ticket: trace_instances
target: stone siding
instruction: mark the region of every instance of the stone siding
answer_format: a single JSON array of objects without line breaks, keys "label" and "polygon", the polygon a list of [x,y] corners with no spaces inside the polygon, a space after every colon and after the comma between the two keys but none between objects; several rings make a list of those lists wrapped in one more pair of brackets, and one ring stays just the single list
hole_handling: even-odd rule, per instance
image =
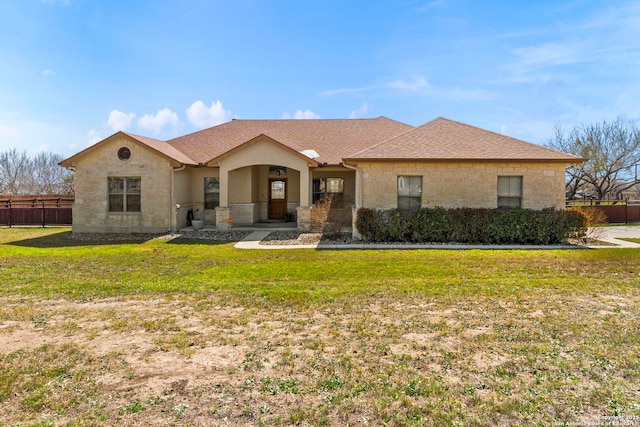
[{"label": "stone siding", "polygon": [[[172,167],[168,161],[124,137],[115,140],[81,158],[75,166],[76,200],[73,209],[73,232],[117,232],[156,233],[169,231],[171,227],[171,219],[177,208],[171,206],[171,181]],[[141,212],[108,212],[108,177],[141,177]],[[122,147],[129,147],[131,155],[130,160],[119,160],[117,152]]]},{"label": "stone siding", "polygon": [[520,162],[516,163],[480,162],[434,162],[412,163],[373,162],[357,164],[362,171],[362,207],[385,209],[397,208],[397,177],[401,175],[422,176],[422,206],[452,208],[464,207],[481,208],[497,208],[497,176],[523,176],[522,207],[532,209],[554,208],[563,209],[565,205],[565,165],[557,163]]}]

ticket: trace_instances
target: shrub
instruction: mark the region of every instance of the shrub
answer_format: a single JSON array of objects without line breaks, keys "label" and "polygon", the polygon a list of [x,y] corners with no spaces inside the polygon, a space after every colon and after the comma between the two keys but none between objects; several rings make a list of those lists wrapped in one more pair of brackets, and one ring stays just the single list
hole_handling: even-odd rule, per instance
[{"label": "shrub", "polygon": [[585,233],[580,236],[576,236],[574,237],[585,241],[594,240],[598,240],[602,238],[602,231],[600,228],[596,228],[595,226],[607,223],[608,219],[604,211],[594,206],[574,206],[567,209],[570,211],[582,215],[585,219]]},{"label": "shrub", "polygon": [[549,209],[539,211],[522,209],[487,209],[461,208],[455,209],[433,208],[424,208],[412,213],[396,210],[379,211],[373,209],[363,208],[358,210],[356,222],[357,231],[368,241],[405,242],[425,242],[442,243],[449,242],[487,244],[528,244],[543,245],[561,243],[569,237],[578,237],[585,234],[586,217],[577,212]]}]

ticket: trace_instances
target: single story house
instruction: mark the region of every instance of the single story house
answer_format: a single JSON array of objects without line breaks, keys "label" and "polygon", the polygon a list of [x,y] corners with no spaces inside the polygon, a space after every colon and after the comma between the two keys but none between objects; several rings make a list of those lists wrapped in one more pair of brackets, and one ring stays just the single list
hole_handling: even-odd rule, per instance
[{"label": "single story house", "polygon": [[582,162],[581,158],[444,118],[437,118],[417,128],[385,117],[369,119],[257,120],[235,120],[165,142],[120,131],[63,161],[60,165],[75,170],[75,203],[73,209],[73,232],[167,232],[185,227],[192,216],[220,229],[285,218],[295,219],[299,230],[309,230],[312,207],[329,194],[338,195],[352,203],[354,211],[361,207],[385,209],[395,208],[412,210],[422,207],[518,207],[535,209],[552,208],[562,209],[565,205],[565,169],[567,165]]}]

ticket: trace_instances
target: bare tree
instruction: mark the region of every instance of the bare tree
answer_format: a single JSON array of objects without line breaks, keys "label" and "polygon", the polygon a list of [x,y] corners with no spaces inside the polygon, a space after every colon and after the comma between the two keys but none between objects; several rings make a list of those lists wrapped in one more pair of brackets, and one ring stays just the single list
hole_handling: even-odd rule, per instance
[{"label": "bare tree", "polygon": [[65,181],[71,172],[58,164],[63,160],[62,156],[56,154],[41,152],[32,158],[32,167],[34,183],[33,194],[68,194],[67,184]]},{"label": "bare tree", "polygon": [[567,170],[567,198],[574,198],[580,190],[592,191],[597,199],[603,199],[607,197],[614,197],[619,198],[622,192],[636,185],[639,181],[635,175],[635,169],[640,162],[640,130],[635,122],[618,119],[612,121],[574,127],[570,132],[566,133],[560,126],[556,126],[554,137],[550,140],[548,145],[556,149],[583,157],[587,161],[581,164],[572,166]]},{"label": "bare tree", "polygon": [[14,148],[0,153],[0,194],[8,195],[31,194],[36,195],[59,194],[73,194],[73,173],[59,165],[62,157],[56,154],[43,152],[31,157],[25,151],[20,152]]},{"label": "bare tree", "polygon": [[0,153],[0,193],[5,194],[12,195],[21,194],[21,189],[26,185],[27,167],[28,169],[29,158],[26,151],[19,152],[18,150],[14,148]]}]

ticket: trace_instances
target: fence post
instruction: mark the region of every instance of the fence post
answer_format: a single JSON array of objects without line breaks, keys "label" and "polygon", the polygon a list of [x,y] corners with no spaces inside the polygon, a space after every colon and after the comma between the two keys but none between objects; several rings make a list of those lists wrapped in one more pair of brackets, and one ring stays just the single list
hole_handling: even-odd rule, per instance
[{"label": "fence post", "polygon": [[12,225],[12,203],[10,198],[8,202],[9,214],[9,226],[11,229]]},{"label": "fence post", "polygon": [[628,198],[626,198],[625,201],[625,224],[629,225],[628,214]]},{"label": "fence post", "polygon": [[43,198],[42,203],[42,227],[45,228],[46,220],[45,204],[45,200]]}]

